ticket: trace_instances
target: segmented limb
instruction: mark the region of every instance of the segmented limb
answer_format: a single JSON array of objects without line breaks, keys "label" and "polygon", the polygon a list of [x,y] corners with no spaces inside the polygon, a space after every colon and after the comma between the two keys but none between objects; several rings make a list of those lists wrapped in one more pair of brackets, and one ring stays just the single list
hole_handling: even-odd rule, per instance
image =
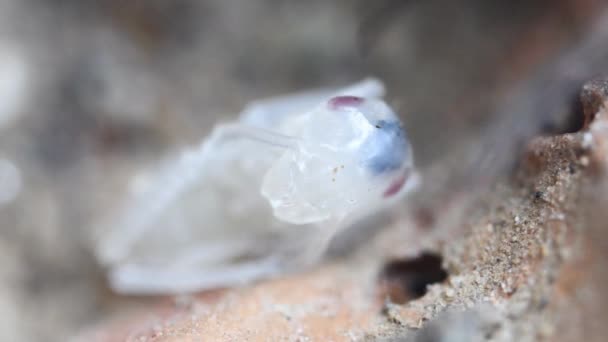
[{"label": "segmented limb", "polygon": [[[131,293],[142,294],[165,294],[169,293],[178,294],[193,292],[205,289],[249,283],[256,280],[275,276],[309,267],[317,263],[324,255],[338,227],[334,222],[329,222],[307,238],[312,240],[298,240],[297,246],[293,249],[286,245],[282,245],[273,255],[250,261],[240,261],[234,264],[226,263],[226,260],[235,259],[252,251],[251,244],[246,241],[221,243],[211,247],[208,246],[189,250],[185,253],[177,257],[175,262],[161,267],[157,265],[151,266],[134,263],[128,264],[120,264],[112,268],[109,273],[110,285],[118,292],[127,294]],[[301,243],[305,244],[303,249]]]},{"label": "segmented limb", "polygon": [[191,268],[170,268],[148,267],[136,264],[122,265],[110,271],[109,277],[112,288],[118,292],[125,294],[133,293],[154,295],[171,293],[176,294],[181,294],[199,291],[203,289],[215,288],[245,284],[258,279],[272,277],[281,273],[275,259],[266,259],[264,260],[228,265],[221,264],[216,267],[202,268],[195,270]]},{"label": "segmented limb", "polygon": [[[237,124],[227,124],[217,126],[209,137],[197,148],[185,151],[175,160],[164,167],[154,181],[155,185],[136,199],[132,206],[127,207],[119,222],[111,221],[111,232],[102,240],[103,245],[100,249],[100,258],[105,262],[112,264],[119,262],[127,257],[132,245],[142,237],[157,217],[183,193],[204,176],[205,167],[222,145],[235,140],[246,140],[259,143],[268,146],[287,149],[292,148],[297,144],[297,139],[260,128]],[[112,227],[121,227],[116,230]]]}]

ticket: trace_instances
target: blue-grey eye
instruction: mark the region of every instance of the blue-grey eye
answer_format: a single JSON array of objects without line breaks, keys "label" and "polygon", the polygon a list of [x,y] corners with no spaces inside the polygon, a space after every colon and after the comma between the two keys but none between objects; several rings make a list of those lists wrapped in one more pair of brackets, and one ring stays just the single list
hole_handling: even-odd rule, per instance
[{"label": "blue-grey eye", "polygon": [[390,121],[380,120],[375,124],[376,130],[369,137],[363,145],[361,151],[363,160],[366,167],[375,174],[380,174],[394,171],[402,167],[404,163],[409,157],[409,150],[407,138],[400,121]]}]

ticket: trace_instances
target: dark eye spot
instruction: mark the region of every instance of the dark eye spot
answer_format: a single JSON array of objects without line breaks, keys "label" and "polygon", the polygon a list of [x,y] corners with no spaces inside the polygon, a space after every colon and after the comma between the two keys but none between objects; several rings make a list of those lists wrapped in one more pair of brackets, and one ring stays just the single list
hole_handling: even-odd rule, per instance
[{"label": "dark eye spot", "polygon": [[328,100],[328,107],[333,110],[336,110],[344,108],[352,107],[356,107],[363,103],[364,99],[360,97],[354,96],[337,96]]},{"label": "dark eye spot", "polygon": [[384,191],[383,197],[386,198],[393,196],[399,192],[405,183],[409,176],[409,171],[406,171],[405,173],[401,175],[391,183],[389,187]]}]

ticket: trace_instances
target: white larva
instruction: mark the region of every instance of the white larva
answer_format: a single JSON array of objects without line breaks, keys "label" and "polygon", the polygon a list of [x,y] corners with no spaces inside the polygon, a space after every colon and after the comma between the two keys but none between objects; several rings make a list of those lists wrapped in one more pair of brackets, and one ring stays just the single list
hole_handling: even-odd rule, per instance
[{"label": "white larva", "polygon": [[344,89],[314,91],[254,102],[245,109],[237,122],[217,126],[201,145],[185,152],[156,174],[137,181],[139,190],[123,213],[105,224],[96,249],[100,261],[108,267],[111,286],[121,293],[179,293],[237,284],[277,274],[316,262],[324,252],[331,237],[360,217],[376,211],[406,193],[413,171],[413,160],[409,142],[397,116],[381,99],[385,90],[379,80],[367,79]]}]

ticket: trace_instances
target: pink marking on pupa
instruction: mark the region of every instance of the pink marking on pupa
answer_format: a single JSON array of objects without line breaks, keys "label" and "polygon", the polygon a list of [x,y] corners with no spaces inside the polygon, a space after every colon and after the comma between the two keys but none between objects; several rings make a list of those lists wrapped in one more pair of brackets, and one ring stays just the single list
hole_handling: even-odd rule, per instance
[{"label": "pink marking on pupa", "polygon": [[396,195],[402,188],[409,176],[409,171],[406,171],[392,182],[385,192],[384,191],[383,197],[386,198]]},{"label": "pink marking on pupa", "polygon": [[360,97],[354,96],[337,96],[328,100],[328,107],[333,110],[351,107],[356,107],[363,103],[364,99]]}]

